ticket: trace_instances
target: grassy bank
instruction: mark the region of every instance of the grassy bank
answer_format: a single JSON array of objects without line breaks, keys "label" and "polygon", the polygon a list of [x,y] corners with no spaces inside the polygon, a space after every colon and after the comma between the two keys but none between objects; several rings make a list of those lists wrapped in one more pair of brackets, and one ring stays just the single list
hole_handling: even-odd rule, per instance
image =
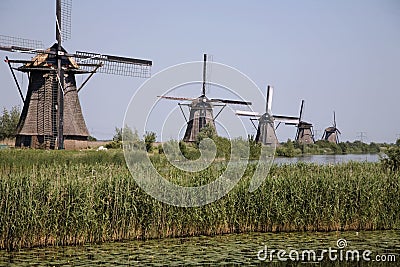
[{"label": "grassy bank", "polygon": [[[352,163],[330,166],[303,164],[274,166],[263,185],[255,192],[249,193],[248,188],[254,165],[249,166],[244,177],[230,193],[218,201],[199,208],[181,208],[160,203],[140,189],[125,166],[121,151],[108,152],[32,151],[9,150],[0,152],[0,248],[10,250],[25,247],[55,245],[69,245],[127,239],[138,239],[204,235],[252,231],[308,231],[400,229],[400,172],[389,172],[378,163]],[[172,168],[161,160],[154,162],[167,178],[176,183],[182,182],[182,177],[187,177],[191,183],[204,184],[217,177],[211,177],[224,171],[223,164],[214,166],[194,176]],[[142,165],[136,164],[134,176],[146,177],[149,173]]]}]

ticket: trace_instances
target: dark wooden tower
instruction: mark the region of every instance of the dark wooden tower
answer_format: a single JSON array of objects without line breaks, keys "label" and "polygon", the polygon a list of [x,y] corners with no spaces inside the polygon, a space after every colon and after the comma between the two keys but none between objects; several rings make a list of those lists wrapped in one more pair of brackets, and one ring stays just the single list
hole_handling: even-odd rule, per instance
[{"label": "dark wooden tower", "polygon": [[313,128],[313,124],[303,121],[302,118],[304,106],[304,100],[302,100],[299,117],[299,122],[297,126],[297,131],[295,139],[299,144],[311,144],[315,143]]},{"label": "dark wooden tower", "polygon": [[303,144],[312,144],[316,141],[314,139],[313,126],[312,124],[304,121],[302,121],[298,124],[297,129],[298,127],[295,139],[298,143]]},{"label": "dark wooden tower", "polygon": [[[70,38],[71,0],[56,0],[56,43],[44,51],[41,42],[6,36],[0,36],[0,50],[36,54],[31,60],[11,60],[6,57],[6,61],[13,76],[24,104],[20,119],[17,128],[16,147],[24,147],[54,149],[75,149],[86,148],[89,133],[84,120],[80,103],[78,93],[92,76],[96,72],[138,77],[149,77],[152,62],[145,60],[106,55],[102,55],[95,53],[77,51],[73,54],[69,54],[62,46],[62,42]],[[29,83],[26,95],[23,94],[15,75],[14,70],[27,73],[29,78]],[[77,88],[75,74],[88,74],[86,80]]]},{"label": "dark wooden tower", "polygon": [[188,142],[192,142],[196,141],[197,136],[201,129],[208,124],[215,129],[215,125],[213,111],[214,106],[209,102],[205,101],[208,99],[200,97],[200,98],[193,100],[189,106],[190,112],[189,116],[189,120],[187,121],[187,125],[183,141]]},{"label": "dark wooden tower", "polygon": [[[59,101],[57,72],[51,68],[57,64],[55,57],[45,53],[36,56],[29,62],[18,68],[18,71],[29,73],[29,83],[24,105],[17,128],[16,147],[23,147],[55,149],[58,145],[57,141],[59,120],[58,105]],[[76,85],[75,74],[80,73],[80,69],[73,58],[66,58],[61,63],[64,73],[64,84],[63,97],[64,103],[63,120],[64,124],[63,131],[65,148],[69,149],[82,148],[87,147],[87,139],[89,135],[82,113]],[[47,50],[49,52],[57,52],[56,44]]]},{"label": "dark wooden tower", "polygon": [[[189,103],[178,103],[179,106],[189,106],[189,119],[187,120],[185,115],[182,109],[181,110],[186,120],[187,125],[184,136],[183,141],[188,142],[195,142],[200,131],[204,127],[208,124],[215,129],[215,132],[217,132],[215,128],[215,121],[218,116],[224,107],[228,104],[251,105],[251,103],[243,101],[222,99],[209,99],[206,95],[206,84],[207,62],[207,54],[204,54],[203,67],[203,73],[202,94],[197,98],[180,97],[164,96],[158,96],[158,97],[167,99],[185,101],[192,101]],[[218,114],[214,118],[213,110],[217,105],[222,107]]]},{"label": "dark wooden tower", "polygon": [[273,145],[277,146],[279,142],[278,141],[275,130],[274,125],[274,118],[268,114],[265,114],[259,118],[258,121],[259,121],[257,129],[256,137],[255,141],[266,145]]},{"label": "dark wooden tower", "polygon": [[[266,110],[264,114],[261,114],[257,112],[240,111],[236,111],[236,115],[254,117],[249,120],[258,120],[258,124],[256,138],[255,140],[265,145],[273,146],[277,146],[279,142],[278,141],[275,130],[282,122],[288,125],[297,125],[299,122],[299,118],[290,116],[274,115],[272,113],[272,105],[273,87],[268,85],[266,95]],[[275,128],[275,121],[280,122]]]},{"label": "dark wooden tower", "polygon": [[322,137],[322,140],[324,140],[328,141],[332,143],[339,143],[339,134],[342,134],[336,126],[335,110],[333,113],[333,126],[326,128]]}]

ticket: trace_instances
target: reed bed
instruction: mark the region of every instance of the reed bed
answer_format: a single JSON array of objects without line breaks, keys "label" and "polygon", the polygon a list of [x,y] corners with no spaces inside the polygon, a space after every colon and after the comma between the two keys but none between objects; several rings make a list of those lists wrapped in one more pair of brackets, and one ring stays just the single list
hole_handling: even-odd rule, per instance
[{"label": "reed bed", "polygon": [[[25,247],[59,245],[74,245],[118,240],[213,235],[253,231],[321,231],[356,230],[400,229],[400,173],[385,170],[379,163],[349,163],[337,165],[326,165],[302,164],[273,166],[263,185],[252,194],[247,191],[255,165],[249,165],[244,176],[231,192],[216,202],[201,207],[189,208],[176,207],[161,203],[145,193],[137,184],[125,165],[121,152],[112,152],[8,151],[0,151],[0,248],[11,250]],[[186,178],[187,183],[205,184],[224,171],[223,163],[213,166],[194,177],[170,166],[162,161],[156,161],[157,168],[173,182],[180,183]],[[150,174],[145,167],[138,163],[134,171],[135,176],[145,178]]]}]

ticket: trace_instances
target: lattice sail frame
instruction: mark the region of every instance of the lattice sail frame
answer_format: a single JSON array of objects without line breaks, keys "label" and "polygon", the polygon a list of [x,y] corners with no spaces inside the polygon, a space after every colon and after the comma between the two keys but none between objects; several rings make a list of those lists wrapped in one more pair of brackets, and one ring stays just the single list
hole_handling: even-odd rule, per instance
[{"label": "lattice sail frame", "polygon": [[0,50],[11,51],[18,50],[29,52],[31,49],[33,54],[34,53],[38,50],[42,50],[44,49],[44,45],[41,41],[22,38],[14,37],[10,36],[0,35]]},{"label": "lattice sail frame", "polygon": [[151,75],[151,70],[152,62],[145,60],[129,58],[107,55],[103,55],[95,53],[89,52],[76,51],[74,55],[76,61],[80,67],[84,70],[91,71],[95,68],[93,66],[102,65],[96,72],[102,73],[144,78],[149,78]]},{"label": "lattice sail frame", "polygon": [[61,33],[62,41],[65,41],[71,38],[71,20],[72,0],[61,0]]}]

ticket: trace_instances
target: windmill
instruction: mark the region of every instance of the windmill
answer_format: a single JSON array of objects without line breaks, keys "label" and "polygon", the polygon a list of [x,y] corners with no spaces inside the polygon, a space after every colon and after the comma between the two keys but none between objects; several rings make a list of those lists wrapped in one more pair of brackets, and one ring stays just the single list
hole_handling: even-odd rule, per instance
[{"label": "windmill", "polygon": [[[180,103],[178,104],[186,121],[187,125],[183,141],[188,142],[195,142],[199,133],[201,129],[208,125],[215,129],[215,121],[227,104],[246,105],[251,105],[251,102],[239,101],[240,100],[217,99],[211,99],[206,96],[206,88],[207,58],[207,54],[204,54],[203,69],[203,78],[201,95],[196,98],[183,97],[163,96],[158,96],[158,97],[166,99],[182,101],[191,101],[191,103]],[[189,106],[189,121],[186,117],[181,106]],[[215,117],[213,114],[213,109],[218,106],[222,107],[219,111]]]},{"label": "windmill", "polygon": [[322,140],[326,140],[332,143],[339,143],[339,134],[342,134],[336,126],[335,110],[333,113],[333,126],[326,128],[322,137]]},{"label": "windmill", "polygon": [[[68,53],[62,46],[62,42],[70,38],[72,0],[56,0],[56,43],[47,49],[43,49],[42,43],[37,41],[0,35],[0,50],[23,53],[36,54],[31,60],[10,60],[7,56],[5,61],[9,67],[24,105],[17,128],[16,147],[23,147],[56,149],[83,148],[87,147],[87,139],[89,135],[82,113],[78,93],[88,81],[95,72],[137,77],[149,77],[152,61],[77,51],[73,54]],[[28,74],[29,83],[26,95],[24,96],[15,75],[14,70]],[[77,88],[75,77],[79,74],[87,74],[86,80]]]},{"label": "windmill", "polygon": [[299,117],[299,122],[297,126],[297,131],[295,139],[299,144],[311,144],[315,143],[313,129],[313,125],[310,123],[303,121],[302,118],[304,107],[305,100],[302,100],[301,105]]},{"label": "windmill", "polygon": [[[237,110],[236,115],[253,117],[250,119],[254,126],[257,130],[256,138],[256,142],[259,142],[265,145],[278,145],[278,140],[276,136],[275,130],[282,122],[288,125],[297,125],[299,122],[299,118],[290,116],[272,115],[272,105],[273,87],[268,85],[266,95],[266,110],[264,114],[261,114],[257,112],[253,112]],[[258,126],[257,128],[253,122],[253,120],[258,120]],[[275,129],[274,122],[278,121],[279,123]]]}]

